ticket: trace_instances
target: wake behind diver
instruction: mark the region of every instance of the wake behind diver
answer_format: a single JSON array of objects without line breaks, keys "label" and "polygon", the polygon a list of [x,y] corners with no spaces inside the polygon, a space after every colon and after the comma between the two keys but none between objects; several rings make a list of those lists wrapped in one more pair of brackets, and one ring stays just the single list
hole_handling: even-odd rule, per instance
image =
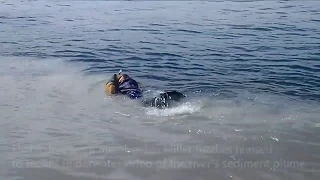
[{"label": "wake behind diver", "polygon": [[[106,90],[107,94],[111,95],[114,94],[121,94],[125,95],[131,99],[139,99],[143,97],[143,91],[138,82],[133,79],[126,74],[121,74],[121,69],[117,76],[115,73],[106,84]],[[149,99],[145,99],[141,101],[144,106],[155,107],[161,109],[171,107],[174,102],[178,102],[182,100],[182,99],[186,97],[185,95],[177,91],[166,91],[166,92],[159,94],[160,95]]]}]

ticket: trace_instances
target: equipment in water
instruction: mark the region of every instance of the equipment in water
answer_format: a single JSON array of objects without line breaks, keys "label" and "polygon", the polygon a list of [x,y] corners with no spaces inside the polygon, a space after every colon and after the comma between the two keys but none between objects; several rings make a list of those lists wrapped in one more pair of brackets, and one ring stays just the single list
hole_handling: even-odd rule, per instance
[{"label": "equipment in water", "polygon": [[[170,107],[176,102],[182,101],[181,100],[187,96],[182,93],[177,91],[167,91],[163,93],[162,93],[157,96],[150,99],[143,100],[142,102],[144,106],[155,107],[161,109]],[[132,99],[136,99],[141,97],[143,97],[139,95],[135,95],[134,90],[133,94],[131,93],[129,93],[129,97]],[[118,73],[118,75],[120,75],[122,71],[122,69],[120,69]],[[142,92],[138,91],[140,92],[142,96]],[[134,82],[136,82],[135,80]],[[139,86],[140,88],[140,85]]]},{"label": "equipment in water", "polygon": [[182,99],[186,97],[187,96],[177,91],[168,91],[163,93],[162,93],[155,97],[147,100],[144,100],[143,103],[144,106],[148,106],[155,107],[160,109],[167,108],[172,106],[174,102],[178,102],[182,100]]}]

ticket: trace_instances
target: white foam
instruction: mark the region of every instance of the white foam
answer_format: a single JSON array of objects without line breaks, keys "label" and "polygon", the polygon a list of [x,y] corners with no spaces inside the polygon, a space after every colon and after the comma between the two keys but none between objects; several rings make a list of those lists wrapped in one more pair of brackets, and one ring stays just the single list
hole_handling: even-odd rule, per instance
[{"label": "white foam", "polygon": [[201,109],[202,105],[198,103],[199,104],[190,102],[186,102],[176,107],[163,109],[151,108],[147,108],[146,114],[148,115],[163,116],[169,116],[178,115],[191,114],[197,112],[199,112]]}]

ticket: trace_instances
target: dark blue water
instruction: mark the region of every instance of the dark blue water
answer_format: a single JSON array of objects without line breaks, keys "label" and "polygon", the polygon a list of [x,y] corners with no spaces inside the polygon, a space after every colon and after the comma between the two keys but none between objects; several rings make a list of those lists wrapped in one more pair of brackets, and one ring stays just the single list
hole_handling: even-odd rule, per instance
[{"label": "dark blue water", "polygon": [[183,2],[128,2],[78,1],[36,2],[2,3],[0,20],[1,28],[1,46],[0,55],[5,56],[15,56],[45,58],[59,58],[76,63],[85,62],[88,66],[82,70],[86,73],[115,73],[120,69],[158,88],[178,88],[187,91],[224,91],[230,93],[239,93],[243,91],[271,93],[298,99],[319,101],[320,76],[319,51],[319,3],[315,1],[305,3],[300,1],[288,2]]},{"label": "dark blue water", "polygon": [[[9,166],[1,170],[9,180],[19,176],[23,179],[92,179],[213,179],[288,179],[319,179],[319,148],[320,54],[320,2],[316,1],[203,2],[193,1],[189,2],[153,1],[128,2],[116,1],[0,1],[0,53],[3,102],[1,106],[3,118],[4,137],[2,145],[6,146],[14,142],[18,147],[25,148],[30,145],[51,143],[54,147],[61,147],[79,153],[61,157],[50,154],[27,153],[25,157],[66,160],[88,157],[81,152],[93,145],[100,146],[114,144],[144,146],[150,142],[162,145],[173,143],[182,143],[187,146],[204,146],[214,142],[233,147],[240,142],[240,147],[272,145],[277,147],[272,155],[265,157],[245,155],[241,154],[240,158],[250,160],[276,160],[283,159],[308,163],[304,169],[259,169],[226,168],[212,173],[212,169],[190,169],[157,170],[142,168],[133,170],[119,169],[103,175],[104,170],[98,168],[74,170],[57,169],[17,168],[12,167],[12,162],[26,158],[22,155],[6,156]],[[148,109],[146,113],[140,113],[123,105],[112,105],[111,100],[103,101],[106,96],[98,94],[104,90],[105,81],[120,69],[140,81],[146,89],[158,91],[169,90],[178,90],[184,92],[193,100],[202,99],[199,105],[187,105],[180,108],[163,112]],[[161,116],[155,119],[155,125],[140,125],[156,114]],[[181,156],[182,160],[191,157],[202,162],[202,156],[194,155]],[[152,161],[154,157],[136,155],[141,159]],[[222,160],[235,156],[209,156]],[[8,150],[1,145],[0,150],[9,154]],[[120,156],[124,161],[131,158],[125,156]],[[102,158],[107,156],[97,155],[93,158]],[[103,140],[107,135],[112,141]],[[198,123],[191,119],[199,119]]]}]

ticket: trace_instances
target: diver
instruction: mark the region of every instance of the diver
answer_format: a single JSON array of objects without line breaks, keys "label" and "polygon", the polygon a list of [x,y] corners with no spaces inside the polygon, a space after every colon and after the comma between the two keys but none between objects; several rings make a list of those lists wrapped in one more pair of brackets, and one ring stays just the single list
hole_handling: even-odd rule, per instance
[{"label": "diver", "polygon": [[[121,74],[121,69],[118,74],[114,74],[106,84],[106,90],[107,94],[111,95],[114,94],[123,94],[125,95],[131,99],[139,99],[143,97],[143,91],[140,86],[139,83],[132,78],[126,74]],[[186,97],[185,95],[177,91],[167,91],[163,93],[162,93],[158,96],[154,97],[150,99],[146,99],[142,100],[143,105],[146,106],[154,107],[162,109],[164,108],[171,107],[172,103],[177,102]]]}]

